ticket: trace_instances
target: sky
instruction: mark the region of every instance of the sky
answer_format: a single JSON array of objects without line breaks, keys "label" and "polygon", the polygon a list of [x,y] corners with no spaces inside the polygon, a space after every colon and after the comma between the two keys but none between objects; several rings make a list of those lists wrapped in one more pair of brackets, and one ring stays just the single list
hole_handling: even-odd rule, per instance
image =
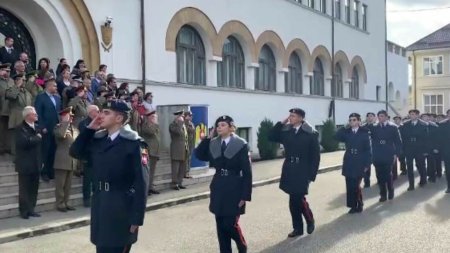
[{"label": "sky", "polygon": [[450,0],[387,0],[387,24],[388,40],[405,47],[410,45],[420,39],[446,25],[450,23]]}]

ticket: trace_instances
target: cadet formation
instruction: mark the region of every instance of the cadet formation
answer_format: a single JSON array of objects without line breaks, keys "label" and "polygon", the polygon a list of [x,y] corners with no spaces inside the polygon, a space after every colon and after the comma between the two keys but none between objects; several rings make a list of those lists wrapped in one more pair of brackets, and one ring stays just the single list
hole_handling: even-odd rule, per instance
[{"label": "cadet formation", "polygon": [[[171,190],[185,190],[184,179],[191,178],[190,167],[192,157],[205,161],[216,171],[210,186],[211,191],[209,210],[215,217],[220,253],[231,252],[233,240],[241,253],[247,252],[247,244],[239,223],[248,202],[252,200],[252,169],[248,143],[236,134],[237,125],[231,117],[226,115],[219,117],[207,136],[201,136],[201,142],[195,147],[197,132],[192,120],[194,116],[190,111],[174,111],[168,129],[160,129],[157,109],[151,92],[144,93],[140,87],[130,92],[128,83],[118,84],[114,74],[107,74],[107,65],[100,65],[92,77],[83,59],[78,60],[72,69],[63,57],[54,72],[50,67],[50,60],[41,58],[35,71],[27,61],[17,58],[12,50],[7,50],[10,61],[0,65],[0,153],[13,155],[19,182],[19,209],[21,218],[28,219],[42,216],[35,209],[40,181],[45,184],[53,180],[55,185],[55,209],[65,213],[76,209],[70,203],[70,192],[73,175],[81,176],[83,180],[83,205],[91,208],[91,240],[99,252],[128,252],[137,240],[139,227],[143,225],[147,196],[160,193],[153,184],[161,153],[161,130],[170,133]],[[443,165],[450,169],[450,146],[446,142],[450,137],[450,109],[446,115],[422,114],[413,108],[405,119],[397,115],[391,119],[386,111],[368,112],[364,121],[359,113],[350,113],[348,123],[337,131],[335,138],[346,146],[341,173],[345,178],[347,196],[346,203],[350,214],[363,213],[364,203],[361,187],[371,187],[372,180],[376,180],[380,195],[379,202],[392,201],[395,197],[394,181],[400,176],[407,176],[409,184],[408,192],[443,178]],[[307,198],[310,184],[316,180],[320,162],[319,134],[306,119],[306,112],[300,108],[292,108],[285,119],[275,124],[268,137],[270,141],[282,144],[285,152],[279,188],[289,196],[289,209],[292,220],[292,230],[286,235],[291,238],[314,233],[316,218]],[[6,45],[12,49],[12,38],[5,38]],[[450,184],[450,170],[445,169],[445,177]],[[420,180],[415,182],[415,166]],[[372,166],[376,170],[373,177]]]}]

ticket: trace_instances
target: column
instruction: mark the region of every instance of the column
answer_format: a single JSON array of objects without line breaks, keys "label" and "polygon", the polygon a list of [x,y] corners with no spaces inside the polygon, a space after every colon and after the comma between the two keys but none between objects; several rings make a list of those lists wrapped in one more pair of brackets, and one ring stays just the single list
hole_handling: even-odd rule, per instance
[{"label": "column", "polygon": [[306,95],[311,95],[311,85],[313,77],[313,72],[308,72],[305,76],[304,74],[303,83],[303,94]]},{"label": "column", "polygon": [[248,66],[247,65],[245,80],[246,80],[245,87],[246,89],[251,90],[255,90],[255,78],[256,68],[260,67],[259,66],[259,64],[255,63],[253,63]]}]

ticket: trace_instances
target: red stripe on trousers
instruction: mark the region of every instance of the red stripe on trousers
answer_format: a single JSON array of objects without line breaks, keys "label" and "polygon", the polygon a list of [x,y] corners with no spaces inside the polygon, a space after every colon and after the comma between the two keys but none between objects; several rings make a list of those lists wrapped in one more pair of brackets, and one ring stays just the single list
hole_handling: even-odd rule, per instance
[{"label": "red stripe on trousers", "polygon": [[239,220],[240,216],[238,216],[237,215],[235,224],[234,226],[238,233],[241,241],[243,244],[243,245],[247,246],[246,242],[241,229],[239,225]]}]

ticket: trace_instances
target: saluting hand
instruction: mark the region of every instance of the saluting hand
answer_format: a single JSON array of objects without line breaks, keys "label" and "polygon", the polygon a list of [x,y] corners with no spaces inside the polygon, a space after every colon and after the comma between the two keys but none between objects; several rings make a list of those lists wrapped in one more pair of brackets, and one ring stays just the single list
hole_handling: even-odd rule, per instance
[{"label": "saluting hand", "polygon": [[101,121],[100,116],[99,114],[96,118],[95,117],[93,121],[92,119],[92,122],[86,127],[90,129],[96,130],[100,129]]},{"label": "saluting hand", "polygon": [[130,233],[134,234],[134,233],[138,232],[139,226],[137,225],[131,225],[130,229]]},{"label": "saluting hand", "polygon": [[288,124],[289,122],[289,117],[286,118],[286,119],[282,121],[282,124]]},{"label": "saluting hand", "polygon": [[238,205],[239,207],[240,208],[244,206],[246,202],[245,200],[241,200]]},{"label": "saluting hand", "polygon": [[209,133],[209,134],[208,138],[211,139],[214,137],[216,130],[215,128],[212,128]]}]

